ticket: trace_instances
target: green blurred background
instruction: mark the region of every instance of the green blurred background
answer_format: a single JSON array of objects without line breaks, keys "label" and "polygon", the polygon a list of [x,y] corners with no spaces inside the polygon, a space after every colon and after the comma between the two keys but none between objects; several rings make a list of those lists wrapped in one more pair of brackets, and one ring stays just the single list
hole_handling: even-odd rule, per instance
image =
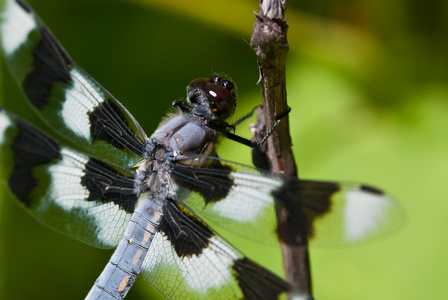
[{"label": "green blurred background", "polygon": [[[317,1],[291,1],[287,11],[290,48],[287,67],[287,87],[294,152],[302,178],[360,181],[383,188],[398,199],[407,215],[401,230],[376,240],[348,246],[311,248],[314,295],[318,300],[381,299],[441,299],[448,294],[447,277],[448,231],[448,83],[448,2],[440,0],[421,1],[411,0]],[[236,114],[240,116],[261,101],[256,58],[248,45],[258,1],[238,0],[217,2],[203,1],[96,0],[29,1],[76,61],[113,94],[125,104],[150,135],[173,100],[184,97],[186,85],[196,77],[208,76],[212,71],[228,73],[239,85],[239,101]],[[82,299],[106,264],[113,251],[96,249],[50,230],[23,211],[3,189],[0,201],[0,299]],[[45,128],[32,112],[3,67],[0,100],[2,105]],[[252,257],[281,274],[279,250],[244,241],[239,237],[228,236],[232,241]],[[250,163],[250,150],[224,141],[219,153],[221,157]],[[126,299],[149,299],[153,292],[144,279],[139,278]]]}]

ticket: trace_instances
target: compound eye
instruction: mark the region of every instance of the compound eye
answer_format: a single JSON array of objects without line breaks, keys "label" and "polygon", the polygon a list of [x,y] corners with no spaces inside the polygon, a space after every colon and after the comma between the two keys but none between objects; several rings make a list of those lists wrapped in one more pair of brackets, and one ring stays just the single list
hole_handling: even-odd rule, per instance
[{"label": "compound eye", "polygon": [[210,80],[207,78],[201,78],[194,80],[187,86],[190,88],[196,88],[203,89],[205,85],[209,83]]},{"label": "compound eye", "polygon": [[214,83],[209,82],[209,83],[205,85],[204,90],[211,98],[216,106],[212,107],[212,111],[217,114],[224,119],[232,115],[234,111],[235,105],[234,89],[227,89],[221,85]]}]

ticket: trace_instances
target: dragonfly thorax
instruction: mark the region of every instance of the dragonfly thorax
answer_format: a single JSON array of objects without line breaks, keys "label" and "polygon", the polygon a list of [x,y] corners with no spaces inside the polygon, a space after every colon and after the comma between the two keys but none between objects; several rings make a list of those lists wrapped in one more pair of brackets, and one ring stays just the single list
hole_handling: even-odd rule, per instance
[{"label": "dragonfly thorax", "polygon": [[[184,157],[201,155],[210,156],[214,156],[214,146],[216,143],[220,134],[219,132],[207,126],[198,118],[191,113],[184,113],[184,114],[176,116],[161,125],[151,137],[155,144],[156,152],[158,148],[166,150],[171,157],[179,158]],[[165,152],[163,157],[157,156],[152,156],[156,159],[166,159]],[[150,158],[152,155],[148,155]]]}]

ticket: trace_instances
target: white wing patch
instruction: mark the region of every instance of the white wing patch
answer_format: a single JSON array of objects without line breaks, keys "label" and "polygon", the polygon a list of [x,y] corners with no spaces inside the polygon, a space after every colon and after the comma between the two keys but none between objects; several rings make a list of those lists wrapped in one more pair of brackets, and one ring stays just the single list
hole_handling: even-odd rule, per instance
[{"label": "white wing patch", "polygon": [[4,143],[6,141],[5,138],[6,131],[12,124],[12,123],[8,116],[1,112],[0,113],[0,145]]},{"label": "white wing patch", "polygon": [[387,196],[383,195],[373,194],[363,190],[357,189],[355,190],[345,191],[346,201],[344,211],[344,221],[346,236],[350,242],[354,242],[364,238],[378,231],[382,224],[387,223],[388,215],[387,213],[393,204],[393,202]]},{"label": "white wing patch", "polygon": [[103,98],[98,91],[94,89],[91,83],[85,78],[83,74],[80,74],[78,70],[74,68],[69,72],[73,80],[73,86],[66,91],[66,95],[61,112],[62,118],[67,126],[69,128],[80,136],[84,137],[86,140],[91,141],[90,130],[90,122],[88,113],[93,111],[99,104],[105,100]]},{"label": "white wing patch", "polygon": [[240,257],[234,250],[217,239],[213,237],[210,240],[209,246],[198,256],[194,255],[190,257],[179,258],[173,248],[170,241],[164,237],[161,233],[157,233],[155,236],[150,248],[150,252],[147,256],[144,264],[145,272],[149,273],[147,278],[156,288],[160,289],[159,283],[162,286],[180,286],[181,282],[151,282],[151,278],[163,280],[164,276],[150,276],[159,272],[166,275],[168,280],[178,277],[178,280],[182,280],[188,289],[193,290],[195,294],[205,295],[212,290],[217,290],[228,287],[233,280],[231,269],[233,262]]},{"label": "white wing patch", "polygon": [[48,190],[49,192],[38,209],[46,210],[47,208],[44,202],[46,198],[47,205],[54,203],[66,211],[70,212],[78,208],[82,211],[87,212],[86,215],[93,217],[97,230],[96,234],[103,244],[113,246],[117,244],[121,238],[126,226],[130,219],[131,215],[122,210],[115,204],[111,202],[105,203],[101,203],[94,201],[86,201],[89,196],[89,191],[81,184],[81,178],[85,175],[84,168],[89,159],[85,156],[72,151],[66,148],[61,148],[62,161],[49,167],[49,172],[52,178],[51,185]]},{"label": "white wing patch", "polygon": [[[258,216],[264,213],[265,208],[273,207],[273,199],[271,192],[282,185],[282,181],[271,178],[243,173],[233,172],[232,171],[231,176],[234,180],[234,184],[226,198],[222,201],[217,201],[216,203],[210,204],[211,210],[217,213],[222,217],[241,222],[255,222]],[[231,210],[228,208],[236,208]]]},{"label": "white wing patch", "polygon": [[[229,282],[231,275],[230,268],[233,261],[231,258],[237,259],[239,256],[230,257],[224,254],[224,256],[221,249],[227,249],[226,254],[230,253],[231,250],[215,238],[211,238],[209,247],[205,249],[201,255],[182,259],[183,264],[178,262],[181,271],[186,282],[192,289],[205,292],[211,288],[219,288]],[[218,275],[215,265],[224,265],[228,268],[221,268]],[[196,269],[196,274],[192,274],[190,270]]]},{"label": "white wing patch", "polygon": [[122,237],[124,232],[126,229],[128,224],[131,219],[132,215],[127,213],[123,210],[119,209],[117,205],[111,202],[99,205],[89,207],[90,214],[94,215],[96,219],[96,223],[99,229],[98,232],[98,239],[102,241],[105,244],[116,245]]},{"label": "white wing patch", "polygon": [[15,1],[5,1],[5,7],[1,17],[3,19],[2,24],[0,31],[2,44],[4,51],[8,56],[13,54],[21,45],[27,41],[29,35],[32,30],[38,27],[34,19],[24,10],[15,3]]},{"label": "white wing patch", "polygon": [[77,199],[85,199],[89,196],[89,192],[81,183],[81,179],[85,174],[83,171],[84,166],[88,161],[87,157],[75,153],[65,148],[61,148],[62,161],[49,167],[49,170],[52,177],[50,189],[49,190],[51,194],[49,196],[62,208],[67,211],[72,209],[82,203]]},{"label": "white wing patch", "polygon": [[331,204],[329,213],[318,218],[313,222],[315,233],[313,237],[313,244],[330,245],[337,245],[357,242],[371,238],[391,231],[399,226],[402,220],[402,212],[399,206],[393,199],[382,193],[369,190],[369,187],[362,187],[362,185],[350,183],[341,184],[341,189],[331,196]]}]

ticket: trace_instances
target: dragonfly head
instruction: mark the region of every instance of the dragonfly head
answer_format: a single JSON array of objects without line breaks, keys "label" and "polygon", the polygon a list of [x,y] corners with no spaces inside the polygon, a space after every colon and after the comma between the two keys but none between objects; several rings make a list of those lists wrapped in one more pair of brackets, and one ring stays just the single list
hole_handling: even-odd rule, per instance
[{"label": "dragonfly head", "polygon": [[193,81],[187,86],[187,101],[193,105],[193,112],[198,115],[211,119],[217,119],[224,120],[232,115],[236,107],[235,84],[229,78],[215,74],[208,78],[200,78]]}]

